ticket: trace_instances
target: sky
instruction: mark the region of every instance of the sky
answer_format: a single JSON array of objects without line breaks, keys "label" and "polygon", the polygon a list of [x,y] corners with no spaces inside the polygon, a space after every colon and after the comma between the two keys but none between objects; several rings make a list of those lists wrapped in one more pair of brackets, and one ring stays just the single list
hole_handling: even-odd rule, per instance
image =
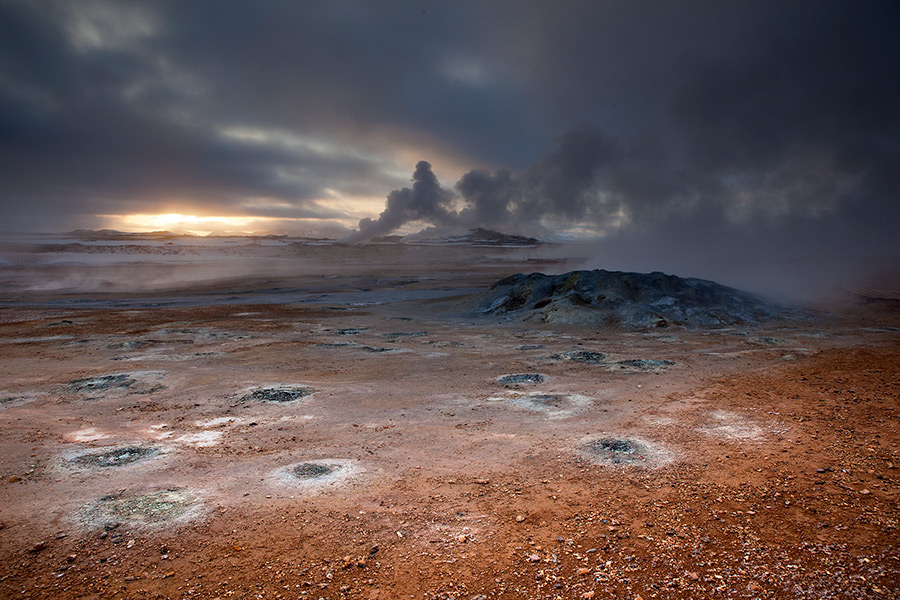
[{"label": "sky", "polygon": [[576,1],[251,1],[2,0],[0,15],[0,231],[63,231],[75,228],[215,232],[318,233],[354,241],[429,228],[437,233],[483,227],[527,235],[592,237],[651,252],[728,253],[900,255],[900,35],[900,6],[897,2],[640,0]]}]

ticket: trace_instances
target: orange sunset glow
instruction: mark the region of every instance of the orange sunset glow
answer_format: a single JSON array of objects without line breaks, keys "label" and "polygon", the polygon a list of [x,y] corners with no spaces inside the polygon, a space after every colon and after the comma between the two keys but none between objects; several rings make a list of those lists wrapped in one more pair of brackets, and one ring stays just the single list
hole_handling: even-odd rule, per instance
[{"label": "orange sunset glow", "polygon": [[236,234],[267,233],[291,228],[306,223],[308,219],[257,216],[253,215],[237,216],[208,216],[179,213],[163,213],[161,214],[97,215],[103,222],[105,228],[131,232],[146,232],[166,230],[175,233],[188,233],[198,235],[206,235],[217,232],[227,232]]}]

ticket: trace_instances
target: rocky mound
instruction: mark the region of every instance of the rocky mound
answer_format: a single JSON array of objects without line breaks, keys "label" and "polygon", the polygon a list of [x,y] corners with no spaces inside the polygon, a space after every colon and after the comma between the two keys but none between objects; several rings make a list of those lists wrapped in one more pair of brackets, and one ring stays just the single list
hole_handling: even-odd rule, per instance
[{"label": "rocky mound", "polygon": [[705,280],[679,277],[657,272],[648,274],[596,270],[592,271],[576,271],[560,275],[518,274],[499,281],[487,291],[476,296],[476,306],[479,313],[494,315],[513,314],[525,320],[563,324],[615,326],[630,329],[647,329],[673,326],[690,328],[714,326],[754,324],[779,320],[794,320],[808,318],[801,311],[767,301],[748,293]]}]

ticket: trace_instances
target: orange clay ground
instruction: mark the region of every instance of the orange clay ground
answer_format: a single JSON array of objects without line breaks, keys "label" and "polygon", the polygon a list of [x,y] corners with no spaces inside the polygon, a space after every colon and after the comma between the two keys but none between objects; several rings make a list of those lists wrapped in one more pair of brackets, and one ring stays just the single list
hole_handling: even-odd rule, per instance
[{"label": "orange clay ground", "polygon": [[[893,305],[861,304],[814,321],[754,328],[641,333],[559,328],[452,315],[435,302],[364,305],[241,304],[152,309],[7,308],[0,310],[0,598],[510,598],[891,598],[900,596],[900,431],[900,314]],[[550,358],[573,349],[600,352],[612,360],[668,360],[672,365],[633,369]],[[89,457],[123,448],[145,449],[150,454],[127,464],[98,466]],[[252,395],[260,389],[312,392],[289,402],[268,402]],[[502,384],[498,377],[520,373],[542,374],[541,383]]]}]

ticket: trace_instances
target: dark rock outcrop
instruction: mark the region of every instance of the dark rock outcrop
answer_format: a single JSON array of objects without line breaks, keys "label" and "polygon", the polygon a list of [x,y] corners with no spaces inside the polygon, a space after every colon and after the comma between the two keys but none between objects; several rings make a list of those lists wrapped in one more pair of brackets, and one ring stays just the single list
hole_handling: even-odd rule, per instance
[{"label": "dark rock outcrop", "polygon": [[481,314],[498,315],[509,314],[518,316],[524,320],[575,325],[603,325],[638,330],[675,326],[689,328],[756,324],[773,321],[807,319],[808,315],[796,309],[770,302],[754,295],[707,280],[679,277],[658,272],[646,274],[599,270],[589,271],[575,271],[560,275],[518,274],[499,281],[475,299],[477,309]]}]

